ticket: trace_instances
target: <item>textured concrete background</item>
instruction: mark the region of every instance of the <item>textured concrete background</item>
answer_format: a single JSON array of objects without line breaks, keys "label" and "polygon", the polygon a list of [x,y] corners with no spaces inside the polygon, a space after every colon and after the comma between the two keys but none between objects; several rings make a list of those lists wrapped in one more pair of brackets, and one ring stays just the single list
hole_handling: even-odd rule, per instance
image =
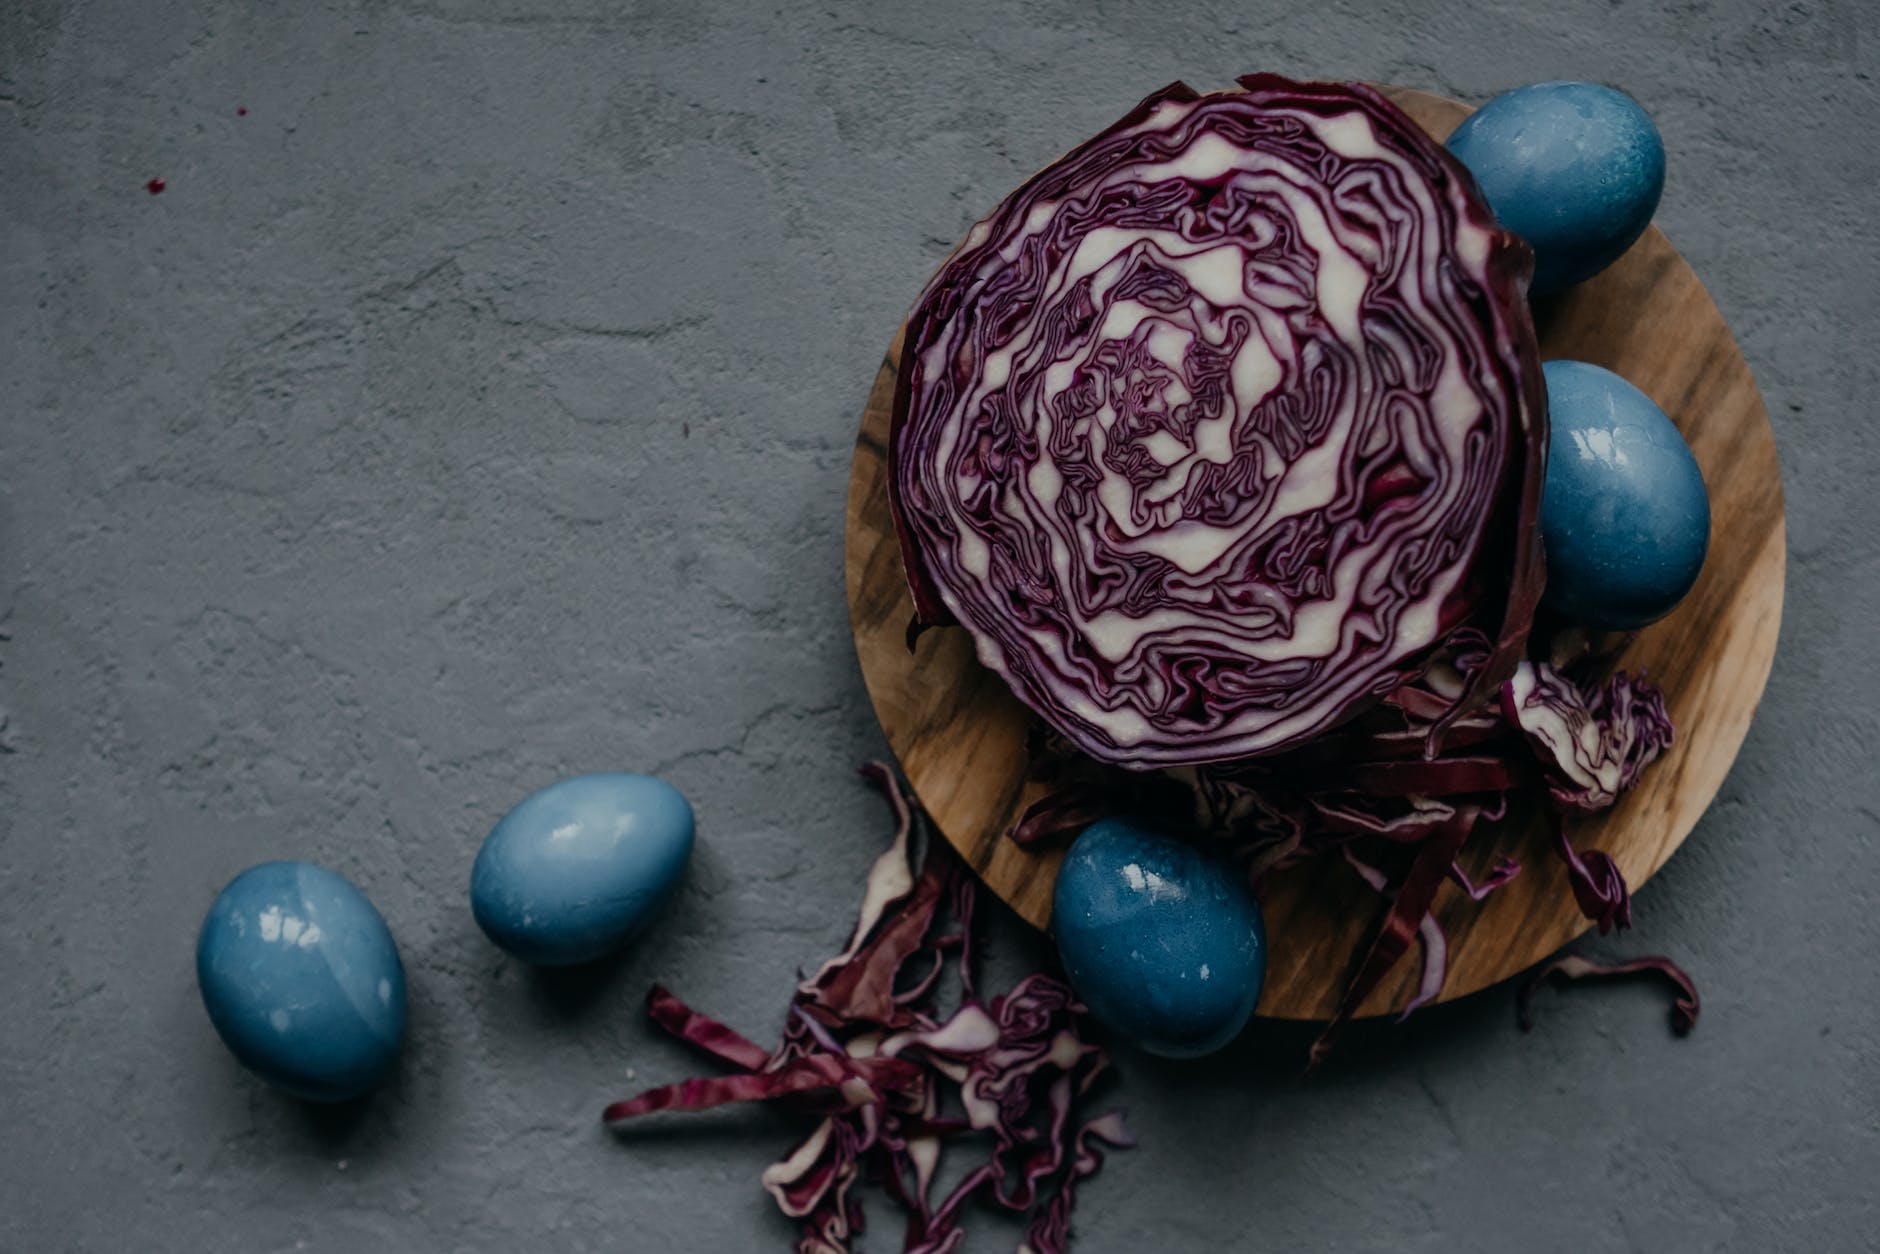
[{"label": "textured concrete background", "polygon": [[[746,1111],[613,1141],[596,1122],[604,1101],[695,1066],[641,1023],[637,999],[654,977],[768,1041],[795,971],[839,947],[884,820],[850,767],[882,747],[844,629],[840,521],[853,426],[890,330],[949,243],[1023,175],[1172,77],[1217,87],[1245,69],[1396,80],[1476,100],[1524,80],[1592,76],[1631,89],[1659,120],[1672,160],[1661,219],[1731,319],[1768,399],[1785,463],[1791,550],[1788,614],[1769,694],[1727,787],[1684,851],[1640,896],[1638,929],[1609,950],[1673,952],[1698,976],[1706,1006],[1697,1034],[1674,1041],[1654,988],[1581,989],[1545,998],[1537,1032],[1518,1035],[1505,988],[1352,1040],[1322,1080],[1294,1087],[1298,1032],[1266,1029],[1222,1061],[1179,1068],[1124,1054],[1125,1099],[1145,1148],[1116,1158],[1078,1208],[1079,1250],[1849,1250],[1873,1248],[1880,1146],[1874,955],[1880,949],[1876,481],[1876,10],[1862,0],[1501,3],[942,4],[773,8],[725,1],[451,0],[273,4],[6,0],[0,22],[0,1190],[0,1250],[49,1251],[783,1250],[791,1234],[755,1181],[797,1130],[785,1117]],[[356,1112],[320,1115],[275,1097],[235,1067],[201,1013],[190,964],[196,925],[217,888],[247,863],[280,855],[318,859],[355,878],[389,917],[412,977],[412,1038],[396,1082]],[[597,978],[548,982],[504,961],[474,930],[465,895],[473,850],[508,804],[563,773],[619,766],[664,772],[696,799],[703,840],[686,893],[658,932]],[[1009,960],[1031,943],[1009,924],[996,937]],[[1010,1248],[996,1222],[970,1248]]]}]

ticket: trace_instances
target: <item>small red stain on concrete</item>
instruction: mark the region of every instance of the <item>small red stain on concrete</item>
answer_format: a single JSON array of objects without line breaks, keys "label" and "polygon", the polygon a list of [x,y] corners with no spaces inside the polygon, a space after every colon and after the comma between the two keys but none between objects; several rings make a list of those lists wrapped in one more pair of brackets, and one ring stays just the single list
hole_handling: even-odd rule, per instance
[{"label": "small red stain on concrete", "polygon": [[246,116],[248,112],[247,108],[244,106],[238,106],[236,110],[237,116]]},{"label": "small red stain on concrete", "polygon": [[150,179],[145,185],[147,191],[152,195],[156,195],[160,194],[166,190],[167,184],[165,180],[160,177],[156,177]]}]

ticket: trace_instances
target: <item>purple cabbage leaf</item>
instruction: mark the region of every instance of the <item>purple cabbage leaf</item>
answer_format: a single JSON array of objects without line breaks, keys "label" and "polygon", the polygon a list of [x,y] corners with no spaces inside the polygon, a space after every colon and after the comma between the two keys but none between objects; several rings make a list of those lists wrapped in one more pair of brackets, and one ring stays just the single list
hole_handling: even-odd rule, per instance
[{"label": "purple cabbage leaf", "polygon": [[1571,982],[1585,980],[1597,981],[1656,976],[1672,985],[1676,992],[1671,1009],[1671,1027],[1676,1034],[1684,1035],[1694,1028],[1700,1011],[1699,995],[1692,979],[1683,969],[1669,959],[1661,956],[1648,956],[1607,964],[1596,962],[1578,954],[1562,953],[1540,966],[1523,985],[1517,996],[1517,1013],[1519,1025],[1524,1032],[1532,1028],[1532,997],[1542,985],[1555,978]]}]

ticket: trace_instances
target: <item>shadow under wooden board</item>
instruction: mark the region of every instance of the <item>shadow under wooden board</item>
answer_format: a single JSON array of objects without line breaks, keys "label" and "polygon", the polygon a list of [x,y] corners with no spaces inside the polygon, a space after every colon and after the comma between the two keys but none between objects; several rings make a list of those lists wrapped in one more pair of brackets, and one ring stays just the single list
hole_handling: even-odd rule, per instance
[{"label": "shadow under wooden board", "polygon": [[[1584,359],[1615,370],[1660,403],[1689,441],[1710,490],[1713,518],[1709,556],[1697,586],[1671,616],[1640,633],[1620,664],[1648,674],[1667,691],[1677,742],[1612,811],[1573,826],[1575,844],[1609,852],[1635,889],[1684,841],[1718,790],[1747,731],[1772,663],[1781,612],[1785,564],[1784,515],[1775,444],[1763,402],[1730,330],[1694,273],[1655,226],[1624,257],[1595,279],[1540,303],[1535,310],[1543,357]],[[929,630],[910,654],[903,635],[912,612],[886,496],[884,454],[901,339],[897,333],[867,401],[853,463],[847,512],[846,579],[853,631],[868,690],[890,745],[927,813],[986,883],[1031,924],[1046,928],[1060,850],[1026,853],[1003,836],[1018,814],[1045,790],[1027,780],[1026,733],[1033,717],[976,658],[964,629]],[[1535,964],[1586,929],[1542,826],[1509,824],[1465,853],[1466,869],[1483,870],[1498,852],[1518,858],[1525,872],[1479,905],[1448,885],[1433,908],[1451,943],[1444,1000],[1475,991]],[[1342,860],[1322,859],[1273,878],[1265,903],[1271,957],[1259,1014],[1280,1018],[1326,1018],[1333,1013],[1355,950],[1380,906]],[[1381,89],[1439,140],[1468,114],[1466,105],[1426,93],[1386,85]],[[1379,1015],[1401,1007],[1412,992],[1418,965],[1413,955],[1362,1005],[1361,1015]]]}]

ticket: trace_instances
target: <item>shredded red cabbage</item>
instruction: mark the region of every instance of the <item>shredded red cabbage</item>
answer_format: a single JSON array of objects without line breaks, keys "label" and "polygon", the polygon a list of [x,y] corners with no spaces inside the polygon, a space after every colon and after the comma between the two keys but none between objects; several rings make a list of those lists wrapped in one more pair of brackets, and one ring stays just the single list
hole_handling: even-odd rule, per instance
[{"label": "shredded red cabbage", "polygon": [[1628,928],[1631,923],[1629,887],[1615,861],[1606,853],[1598,850],[1578,851],[1571,842],[1564,817],[1557,813],[1549,816],[1555,839],[1555,849],[1567,872],[1570,886],[1582,914],[1596,924],[1599,934],[1603,936],[1615,928]]},{"label": "shredded red cabbage", "polygon": [[1623,790],[1632,787],[1645,767],[1673,742],[1673,729],[1661,690],[1619,671],[1602,687],[1583,690],[1545,663],[1522,662],[1500,691],[1504,716],[1528,737],[1547,776],[1550,793],[1561,811],[1588,814],[1611,806]]},{"label": "shredded red cabbage", "polygon": [[1600,964],[1577,954],[1561,954],[1539,967],[1518,992],[1516,1013],[1523,1032],[1532,1028],[1531,1001],[1535,992],[1553,976],[1567,981],[1616,979],[1655,975],[1671,983],[1678,990],[1671,1009],[1671,1027],[1676,1034],[1685,1035],[1695,1026],[1700,1009],[1698,992],[1690,976],[1669,958],[1650,956],[1609,964]]},{"label": "shredded red cabbage", "polygon": [[[1537,348],[1525,298],[1532,253],[1497,225],[1468,175],[1403,112],[1367,86],[1251,75],[1234,91],[1204,95],[1174,83],[1026,182],[974,229],[930,282],[909,318],[887,450],[891,506],[920,627],[959,622],[972,634],[979,659],[1086,756],[1135,770],[1233,760],[1303,745],[1415,679],[1459,629],[1479,628],[1486,656],[1429,720],[1434,736],[1508,677],[1523,648],[1542,581],[1536,519],[1548,436]],[[1453,791],[1502,787],[1488,762],[1451,765]]]},{"label": "shredded red cabbage", "polygon": [[1462,632],[1423,676],[1393,691],[1378,707],[1338,729],[1279,755],[1141,775],[1104,767],[1049,736],[1034,743],[1034,770],[1056,785],[1015,824],[1012,838],[1030,844],[1065,838],[1105,813],[1190,814],[1196,829],[1224,840],[1246,861],[1257,885],[1273,870],[1338,852],[1387,903],[1383,914],[1355,960],[1337,1013],[1312,1049],[1313,1066],[1326,1055],[1346,1019],[1418,941],[1423,955],[1422,975],[1404,1014],[1439,997],[1446,973],[1447,940],[1429,908],[1445,878],[1478,902],[1522,871],[1519,862],[1501,854],[1478,884],[1463,874],[1456,857],[1470,839],[1490,839],[1516,795],[1541,795],[1578,906],[1602,933],[1631,924],[1629,892],[1619,867],[1603,850],[1575,848],[1568,828],[1574,817],[1611,803],[1671,741],[1663,693],[1639,676],[1575,681],[1546,662],[1521,661],[1496,700],[1455,716],[1432,754],[1431,731],[1488,660],[1484,638]]},{"label": "shredded red cabbage", "polygon": [[1478,882],[1474,882],[1458,867],[1452,864],[1448,877],[1472,900],[1479,903],[1484,900],[1496,889],[1504,885],[1519,875],[1522,868],[1519,862],[1504,855],[1499,855],[1494,867]]},{"label": "shredded red cabbage", "polygon": [[[974,1197],[1029,1216],[1025,1249],[1034,1254],[1059,1254],[1067,1247],[1075,1188],[1102,1165],[1103,1147],[1133,1144],[1116,1112],[1079,1120],[1076,1111],[1108,1064],[1103,1052],[1084,1037],[1083,1012],[1066,983],[1037,973],[983,1005],[975,999],[972,971],[973,880],[942,842],[930,842],[923,858],[913,856],[914,813],[887,767],[871,762],[863,773],[887,795],[897,820],[893,842],[871,870],[857,927],[846,950],[800,983],[776,1050],[764,1049],[656,986],[647,1000],[650,1018],[733,1073],[664,1086],[607,1107],[603,1119],[615,1126],[656,1111],[703,1109],[730,1102],[771,1100],[821,1119],[805,1141],[761,1177],[783,1213],[803,1222],[798,1254],[847,1254],[864,1218],[855,1183],[876,1179],[907,1215],[903,1249],[910,1254],[949,1254],[965,1240],[961,1209]],[[985,1158],[937,1201],[932,1190],[942,1146],[983,1146]],[[962,996],[957,1009],[944,1017],[937,1009],[938,985],[950,970]]]}]

